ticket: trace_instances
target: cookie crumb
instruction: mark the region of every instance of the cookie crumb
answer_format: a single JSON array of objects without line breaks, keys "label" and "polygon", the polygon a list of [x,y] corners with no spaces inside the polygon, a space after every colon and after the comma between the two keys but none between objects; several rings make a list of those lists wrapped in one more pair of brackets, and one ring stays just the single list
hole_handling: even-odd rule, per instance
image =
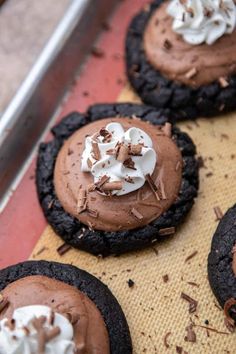
[{"label": "cookie crumb", "polygon": [[217,206],[213,208],[214,212],[216,216],[216,221],[218,221],[222,219],[224,214],[223,213],[219,206]]},{"label": "cookie crumb", "polygon": [[169,276],[170,275],[166,274],[162,277],[165,284],[166,283],[169,281]]}]

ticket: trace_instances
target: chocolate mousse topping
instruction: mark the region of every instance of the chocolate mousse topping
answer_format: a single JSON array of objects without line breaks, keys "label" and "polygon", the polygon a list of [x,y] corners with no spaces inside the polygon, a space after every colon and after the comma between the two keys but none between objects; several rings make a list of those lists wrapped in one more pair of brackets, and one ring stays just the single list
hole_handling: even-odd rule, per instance
[{"label": "chocolate mousse topping", "polygon": [[236,30],[231,34],[227,34],[223,36],[211,45],[204,44],[198,45],[191,45],[185,42],[181,36],[175,33],[172,29],[173,18],[165,12],[170,1],[164,1],[162,5],[154,12],[146,27],[144,35],[144,48],[147,58],[151,65],[159,71],[165,76],[170,79],[190,86],[197,87],[209,84],[214,81],[226,81],[226,77],[236,72]]},{"label": "chocolate mousse topping", "polygon": [[[146,225],[157,218],[169,208],[173,204],[177,197],[180,189],[182,172],[182,157],[180,151],[171,137],[169,123],[166,127],[155,126],[139,119],[123,118],[108,118],[91,123],[76,131],[63,145],[57,157],[54,172],[54,182],[56,193],[64,209],[70,214],[77,218],[83,223],[94,229],[106,231],[113,231],[133,229]],[[157,155],[157,162],[152,176],[146,176],[146,183],[139,189],[124,195],[117,196],[109,194],[105,195],[100,192],[105,190],[109,192],[113,188],[121,188],[120,184],[112,185],[116,182],[109,182],[105,175],[97,185],[94,184],[92,173],[81,171],[81,157],[84,150],[85,141],[85,137],[100,131],[109,123],[116,122],[121,124],[125,130],[134,127],[141,129],[152,139],[153,147]],[[140,151],[140,146],[134,146],[131,154],[138,154]],[[132,155],[125,161],[132,170]],[[132,178],[127,178],[126,181],[132,184]],[[122,156],[127,153],[123,152],[119,158],[123,160]],[[67,151],[73,151],[70,155]]]},{"label": "chocolate mousse topping", "polygon": [[53,311],[60,313],[68,318],[73,326],[74,332],[74,340],[77,347],[77,354],[110,354],[109,343],[109,339],[106,327],[102,317],[99,311],[93,302],[84,294],[75,288],[60,281],[44,276],[35,275],[22,278],[8,285],[1,293],[3,297],[8,300],[8,306],[3,309],[0,313],[0,320],[7,317],[11,321],[14,310],[18,308],[30,305],[44,305],[52,308]]}]

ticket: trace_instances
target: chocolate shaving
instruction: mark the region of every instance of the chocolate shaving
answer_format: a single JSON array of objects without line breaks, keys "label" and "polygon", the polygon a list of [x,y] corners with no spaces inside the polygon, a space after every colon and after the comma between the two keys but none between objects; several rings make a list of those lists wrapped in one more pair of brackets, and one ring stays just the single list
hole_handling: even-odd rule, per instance
[{"label": "chocolate shaving", "polygon": [[117,161],[124,163],[128,158],[128,147],[125,145],[123,144],[119,147],[118,152],[116,160],[117,158]]},{"label": "chocolate shaving", "polygon": [[164,126],[163,125],[162,130],[165,136],[170,137],[172,136],[172,127],[171,123],[167,122],[166,122]]},{"label": "chocolate shaving", "polygon": [[153,180],[151,176],[149,175],[151,174],[147,174],[145,177],[146,180],[154,194],[157,200],[160,201],[160,198],[158,194],[158,189]]},{"label": "chocolate shaving", "polygon": [[188,302],[189,304],[189,313],[194,313],[196,311],[198,304],[199,303],[188,295],[182,292],[181,294],[181,298]]},{"label": "chocolate shaving", "polygon": [[46,342],[49,342],[50,341],[59,335],[61,331],[59,327],[57,326],[51,329],[46,332]]},{"label": "chocolate shaving", "polygon": [[46,316],[42,316],[38,317],[36,319],[36,317],[31,320],[33,321],[31,321],[34,328],[38,331],[39,331],[43,328],[43,324],[45,323],[47,319]]},{"label": "chocolate shaving", "polygon": [[117,150],[115,149],[108,149],[106,152],[107,155],[116,156],[117,152]]},{"label": "chocolate shaving", "polygon": [[126,159],[123,163],[123,165],[127,168],[134,170],[136,170],[134,161],[130,158]]},{"label": "chocolate shaving", "polygon": [[87,160],[87,164],[90,169],[91,169],[93,164],[92,165],[92,161],[88,158]]},{"label": "chocolate shaving", "polygon": [[160,236],[166,236],[173,235],[175,232],[175,227],[167,227],[169,228],[164,228],[159,230],[158,232]]},{"label": "chocolate shaving", "polygon": [[163,339],[165,347],[167,348],[171,347],[170,346],[168,342],[168,338],[171,334],[171,332],[167,332],[164,337],[164,341]]},{"label": "chocolate shaving", "polygon": [[99,160],[101,159],[101,156],[98,144],[97,142],[92,142],[92,155],[94,159],[98,161]]},{"label": "chocolate shaving", "polygon": [[186,342],[190,342],[195,343],[196,341],[196,334],[193,329],[193,325],[191,323],[190,325],[186,327],[187,334],[184,339]]},{"label": "chocolate shaving", "polygon": [[87,207],[87,192],[86,190],[81,188],[82,189],[79,189],[77,204],[77,213],[79,214],[85,211]]},{"label": "chocolate shaving", "polygon": [[172,48],[172,43],[167,39],[166,38],[163,44],[164,49],[169,50]]},{"label": "chocolate shaving", "polygon": [[200,285],[194,282],[189,281],[186,283],[192,286],[198,287],[199,289]]},{"label": "chocolate shaving", "polygon": [[0,314],[4,309],[5,311],[5,309],[9,304],[8,298],[4,296],[0,293]]},{"label": "chocolate shaving", "polygon": [[232,317],[231,313],[233,312],[235,315],[236,311],[236,299],[232,298],[230,298],[225,302],[224,307],[225,323],[226,327],[231,331],[229,332],[234,332],[235,328],[235,321]]},{"label": "chocolate shaving", "polygon": [[223,217],[223,213],[219,206],[217,206],[212,209],[214,210],[216,217],[216,221],[218,221],[222,219]]},{"label": "chocolate shaving", "polygon": [[134,184],[134,182],[133,178],[129,177],[131,176],[126,176],[128,177],[125,177],[125,181],[128,183]]},{"label": "chocolate shaving", "polygon": [[129,287],[132,288],[134,285],[135,284],[133,280],[131,279],[130,278],[127,282]]},{"label": "chocolate shaving", "polygon": [[130,212],[131,214],[132,215],[138,220],[140,221],[143,220],[143,216],[137,209],[133,208],[132,208]]},{"label": "chocolate shaving", "polygon": [[197,69],[196,68],[192,68],[192,69],[188,71],[185,75],[186,78],[189,79],[190,79],[197,75]]},{"label": "chocolate shaving", "polygon": [[122,190],[122,182],[120,181],[112,181],[114,182],[110,182],[104,183],[102,187],[101,188],[102,191],[107,191]]},{"label": "chocolate shaving", "polygon": [[39,329],[37,334],[38,346],[38,354],[41,354],[45,353],[46,338],[46,334],[45,334],[44,330],[40,329],[40,331]]},{"label": "chocolate shaving", "polygon": [[159,179],[159,183],[161,194],[161,199],[165,199],[163,200],[167,199],[167,197],[165,191],[164,183],[162,179],[162,178]]},{"label": "chocolate shaving", "polygon": [[65,243],[63,244],[57,248],[57,253],[61,256],[68,252],[72,247],[69,245]]},{"label": "chocolate shaving", "polygon": [[228,87],[229,86],[229,82],[223,77],[220,77],[218,80],[221,87],[224,88]]},{"label": "chocolate shaving", "polygon": [[130,146],[129,153],[130,155],[137,156],[143,156],[141,155],[142,149],[143,146],[140,144],[131,144]]},{"label": "chocolate shaving", "polygon": [[96,182],[95,185],[95,186],[98,190],[101,189],[101,188],[105,183],[109,181],[110,177],[105,175],[103,175],[100,180],[101,181]]},{"label": "chocolate shaving", "polygon": [[198,254],[198,251],[197,250],[195,251],[191,254],[185,259],[185,263],[186,263]]},{"label": "chocolate shaving", "polygon": [[207,330],[210,331],[211,331],[218,334],[222,334],[229,335],[229,333],[221,331],[219,331],[216,329],[211,327],[200,325],[193,325],[196,327],[202,328]]},{"label": "chocolate shaving", "polygon": [[104,128],[102,128],[99,133],[100,133],[100,134],[103,138],[103,142],[107,142],[106,143],[110,142],[112,138],[112,134],[107,130]]},{"label": "chocolate shaving", "polygon": [[92,217],[97,218],[99,214],[98,211],[93,209],[87,208],[87,210],[88,214]]},{"label": "chocolate shaving", "polygon": [[53,326],[54,324],[55,316],[55,312],[52,310],[51,309],[49,320],[49,324]]},{"label": "chocolate shaving", "polygon": [[176,165],[175,170],[178,171],[181,165],[181,162],[179,160]]},{"label": "chocolate shaving", "polygon": [[15,321],[12,317],[12,319],[8,319],[6,323],[5,322],[5,326],[7,326],[12,332],[15,328]]}]

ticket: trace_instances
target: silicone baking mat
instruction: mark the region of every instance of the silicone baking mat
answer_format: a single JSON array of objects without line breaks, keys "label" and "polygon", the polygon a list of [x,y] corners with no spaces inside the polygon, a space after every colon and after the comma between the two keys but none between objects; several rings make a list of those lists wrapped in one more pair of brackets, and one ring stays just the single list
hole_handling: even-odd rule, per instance
[{"label": "silicone baking mat", "polygon": [[[128,320],[131,332],[135,354],[173,353],[183,353],[193,354],[197,353],[218,354],[236,352],[236,336],[228,332],[224,325],[223,314],[212,294],[208,284],[206,266],[211,239],[217,224],[212,207],[219,206],[224,213],[235,201],[236,183],[235,157],[236,153],[236,113],[227,116],[208,120],[199,119],[195,122],[186,122],[178,125],[194,139],[197,146],[199,156],[203,157],[205,166],[200,171],[200,187],[199,196],[187,220],[173,237],[141,252],[132,253],[118,257],[112,257],[101,259],[77,250],[71,250],[60,257],[56,250],[62,242],[45,223],[37,200],[34,181],[35,159],[31,165],[0,218],[0,250],[5,249],[0,254],[0,266],[3,267],[26,259],[39,238],[30,258],[52,260],[73,264],[90,272],[104,281],[110,288],[121,304]],[[119,95],[124,79],[124,70],[123,51],[125,32],[130,19],[147,0],[127,0],[121,2],[110,21],[111,29],[103,33],[97,44],[104,51],[104,55],[98,58],[90,57],[62,107],[60,117],[74,110],[84,111],[89,104],[100,102],[112,102],[119,96],[118,101],[138,101],[128,86]],[[189,304],[180,297],[183,292],[198,301],[197,312],[189,314]],[[192,321],[195,325],[196,343],[185,342],[186,328]],[[135,282],[133,287],[128,287],[129,278]],[[208,323],[209,331],[203,328]]]},{"label": "silicone baking mat", "polygon": [[[212,236],[217,224],[213,208],[218,205],[224,213],[235,201],[236,189],[235,180],[236,176],[234,156],[236,149],[236,114],[226,116],[214,119],[199,119],[195,122],[186,122],[178,125],[191,136],[197,145],[198,153],[204,160],[204,167],[200,171],[200,187],[199,196],[187,220],[179,229],[175,236],[141,252],[137,252],[117,257],[98,258],[77,250],[70,250],[61,257],[56,250],[63,243],[54,233],[51,228],[47,227],[35,248],[32,254],[32,259],[44,259],[70,263],[86,270],[98,277],[108,285],[119,301],[127,317],[131,332],[134,348],[134,353],[171,353],[182,352],[176,346],[182,348],[188,353],[235,353],[236,349],[235,335],[229,333],[224,325],[223,316],[210,290],[207,278],[207,257]],[[182,291],[198,302],[197,310],[194,314],[189,314],[187,302],[181,298]],[[186,329],[192,322],[195,326],[193,328],[196,335],[196,343],[185,342]],[[120,94],[119,101],[138,101],[131,90],[127,88]],[[129,279],[134,280],[134,287],[129,287],[127,283]],[[203,326],[207,327],[206,322],[210,329],[206,330]]]}]

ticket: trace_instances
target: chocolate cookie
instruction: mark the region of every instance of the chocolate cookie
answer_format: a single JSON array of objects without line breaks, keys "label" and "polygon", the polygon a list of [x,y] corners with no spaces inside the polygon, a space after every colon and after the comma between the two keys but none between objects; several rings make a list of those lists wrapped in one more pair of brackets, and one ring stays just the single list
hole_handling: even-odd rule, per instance
[{"label": "chocolate cookie", "polygon": [[[127,75],[132,86],[140,96],[144,103],[152,105],[158,108],[173,109],[173,115],[169,117],[172,121],[176,121],[186,119],[193,119],[200,116],[213,116],[222,113],[234,110],[236,107],[236,103],[234,99],[236,92],[236,83],[235,66],[231,65],[226,66],[229,70],[227,77],[219,77],[208,82],[204,82],[208,75],[208,69],[202,71],[199,69],[194,61],[197,56],[193,56],[192,70],[187,71],[185,77],[186,81],[194,79],[197,71],[203,75],[200,85],[190,85],[173,79],[163,74],[161,70],[151,64],[152,60],[148,60],[144,42],[145,32],[151,21],[155,21],[152,26],[158,25],[158,15],[155,20],[151,18],[155,13],[165,2],[164,0],[155,0],[151,4],[146,6],[139,14],[134,17],[128,29],[126,41],[126,57]],[[166,13],[166,17],[162,19],[169,24],[163,25],[162,36],[166,35],[163,40],[163,53],[173,53],[179,45],[182,39],[181,45],[184,43],[182,38],[176,36],[176,41],[179,41],[176,46],[171,42],[167,28],[171,28],[171,22]],[[231,41],[231,38],[235,38],[235,31],[229,36],[224,36],[224,41]],[[223,49],[219,50],[221,38],[216,46],[219,53],[224,53]],[[179,59],[178,63],[185,63],[186,58],[185,55],[183,60]],[[231,44],[225,44],[225,48],[230,48]],[[210,52],[214,46],[208,46]],[[200,53],[199,58],[205,55]],[[217,54],[212,57],[218,58]],[[158,59],[153,56],[154,61]],[[172,67],[176,67],[175,62]],[[202,45],[197,47],[203,48]]]},{"label": "chocolate cookie", "polygon": [[1,291],[10,284],[20,279],[32,276],[44,276],[55,279],[72,286],[78,289],[90,298],[94,302],[101,313],[106,325],[109,337],[111,354],[124,354],[132,353],[132,345],[128,326],[125,317],[119,304],[108,288],[103,283],[93,276],[85,271],[70,265],[44,261],[28,261],[0,270],[0,289]]},{"label": "chocolate cookie", "polygon": [[101,104],[92,106],[85,114],[73,113],[64,118],[59,124],[52,129],[54,138],[51,142],[41,144],[37,163],[36,180],[39,199],[46,218],[57,234],[61,236],[65,242],[77,248],[87,251],[96,255],[101,255],[106,256],[112,254],[120,254],[126,252],[143,248],[166,236],[174,233],[176,227],[181,224],[193,205],[194,199],[197,195],[198,185],[198,164],[195,158],[196,149],[193,143],[187,134],[182,132],[175,126],[172,130],[172,138],[177,146],[182,155],[183,165],[181,183],[177,199],[174,202],[166,211],[157,218],[146,225],[134,229],[109,232],[91,228],[87,226],[67,212],[64,209],[55,192],[54,181],[54,172],[55,162],[59,152],[65,140],[69,138],[74,132],[90,123],[96,122],[104,118],[131,117],[133,116],[142,118],[143,122],[149,122],[155,126],[165,124],[168,120],[162,110],[158,111],[151,107],[142,105],[130,104]]},{"label": "chocolate cookie", "polygon": [[[208,275],[211,288],[218,301],[223,308],[228,301],[233,298],[236,299],[236,255],[235,251],[236,239],[236,204],[231,208],[230,208],[221,220],[212,239],[211,250],[208,259]],[[232,316],[236,321],[236,311],[232,312]]]}]

